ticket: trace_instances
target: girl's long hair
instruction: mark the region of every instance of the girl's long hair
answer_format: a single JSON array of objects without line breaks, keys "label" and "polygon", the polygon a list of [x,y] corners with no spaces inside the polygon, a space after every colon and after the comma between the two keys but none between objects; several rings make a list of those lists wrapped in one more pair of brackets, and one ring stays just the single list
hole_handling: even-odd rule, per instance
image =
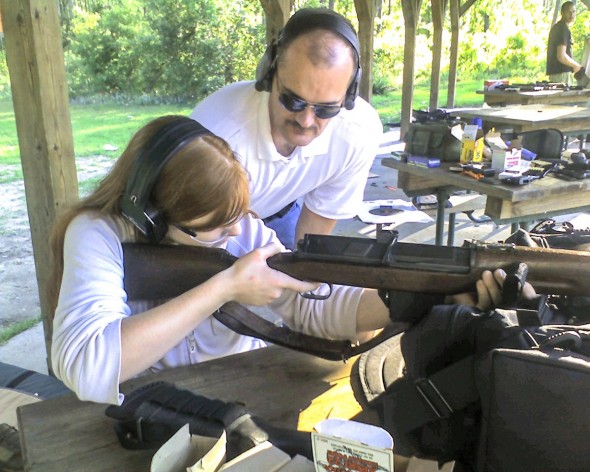
[{"label": "girl's long hair", "polygon": [[[175,223],[185,222],[210,214],[208,229],[236,223],[249,209],[248,175],[227,143],[222,138],[208,134],[194,138],[182,146],[166,164],[157,178],[150,200],[168,222]],[[172,115],[158,118],[145,125],[135,134],[122,154],[108,174],[91,194],[68,209],[55,221],[50,238],[50,246],[52,257],[52,267],[47,288],[50,311],[49,316],[51,321],[57,306],[64,267],[64,242],[66,230],[73,219],[82,212],[91,212],[99,216],[121,217],[125,224],[132,225],[122,218],[119,202],[126,188],[134,162],[163,126],[175,120],[187,118]],[[141,239],[141,234],[136,230],[136,238]]]}]

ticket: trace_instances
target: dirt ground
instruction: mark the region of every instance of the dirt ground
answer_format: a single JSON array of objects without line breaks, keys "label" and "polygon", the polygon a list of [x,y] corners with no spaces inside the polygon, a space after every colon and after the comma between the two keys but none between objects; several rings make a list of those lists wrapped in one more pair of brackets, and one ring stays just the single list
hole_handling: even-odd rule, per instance
[{"label": "dirt ground", "polygon": [[[39,299],[32,246],[23,181],[17,181],[8,183],[0,183],[0,199],[2,203],[0,207],[0,329],[18,321],[38,317],[40,313]],[[78,181],[82,182],[87,179],[105,174],[112,164],[113,158],[105,156],[95,156],[86,158],[78,158],[76,163],[78,170]],[[0,178],[6,174],[11,174],[15,170],[6,166],[0,169]]]}]

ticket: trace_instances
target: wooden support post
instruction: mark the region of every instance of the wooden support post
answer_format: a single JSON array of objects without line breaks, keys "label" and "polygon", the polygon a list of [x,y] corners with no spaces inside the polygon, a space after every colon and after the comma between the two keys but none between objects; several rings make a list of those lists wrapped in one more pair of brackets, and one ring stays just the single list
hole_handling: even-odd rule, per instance
[{"label": "wooden support post", "polygon": [[47,321],[48,303],[45,290],[50,268],[49,232],[60,209],[78,198],[78,187],[74,155],[72,131],[68,105],[68,97],[57,2],[44,0],[0,0],[4,30],[7,63],[10,77],[26,196],[44,328],[49,370],[51,366],[49,362],[52,328]]},{"label": "wooden support post", "polygon": [[456,86],[459,42],[459,26],[460,4],[460,0],[450,0],[450,14],[451,36],[451,44],[449,66],[448,91],[447,96],[447,102],[446,106],[449,108],[454,108],[455,104]]},{"label": "wooden support post", "polygon": [[277,39],[280,31],[283,27],[291,15],[290,16],[291,9],[294,3],[294,0],[260,0],[260,3],[265,13],[266,21],[266,39],[268,44]]},{"label": "wooden support post", "polygon": [[358,34],[361,51],[360,50],[362,72],[359,95],[370,103],[372,96],[373,73],[372,69],[374,40],[374,26],[376,14],[380,1],[374,0],[355,0],[355,8],[359,22],[359,30]]},{"label": "wooden support post", "polygon": [[445,15],[448,0],[431,0],[431,7],[433,23],[433,37],[431,77],[429,106],[430,110],[438,109],[439,97],[440,75],[441,71],[442,44],[442,35]]},{"label": "wooden support post", "polygon": [[402,140],[408,130],[412,115],[414,84],[415,60],[416,31],[419,19],[422,0],[402,0],[402,8],[404,17],[405,31],[404,59],[402,100],[401,123],[400,135]]}]

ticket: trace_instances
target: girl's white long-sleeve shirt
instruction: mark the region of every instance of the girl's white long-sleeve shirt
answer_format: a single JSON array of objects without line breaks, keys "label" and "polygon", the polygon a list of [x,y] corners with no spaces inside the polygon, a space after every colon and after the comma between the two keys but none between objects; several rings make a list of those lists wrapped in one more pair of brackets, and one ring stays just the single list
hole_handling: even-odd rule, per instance
[{"label": "girl's white long-sleeve shirt", "polygon": [[[128,224],[119,219],[86,213],[76,217],[67,229],[64,246],[64,270],[58,304],[54,319],[52,349],[52,366],[55,373],[80,399],[104,403],[121,404],[124,398],[119,389],[121,364],[121,319],[139,314],[164,302],[128,300],[124,287],[124,272],[122,242],[132,240]],[[321,301],[304,298],[295,292],[286,290],[281,298],[266,307],[247,307],[267,319],[284,323],[294,330],[331,339],[356,339],[356,313],[362,290],[355,287],[335,286],[329,300]],[[185,336],[184,340],[166,354],[150,371],[188,365],[265,346],[264,341],[235,333],[212,317],[208,317]],[[248,215],[240,221],[241,235],[229,238],[227,251],[238,257],[271,242],[281,245],[273,231],[265,227],[261,220]]]}]

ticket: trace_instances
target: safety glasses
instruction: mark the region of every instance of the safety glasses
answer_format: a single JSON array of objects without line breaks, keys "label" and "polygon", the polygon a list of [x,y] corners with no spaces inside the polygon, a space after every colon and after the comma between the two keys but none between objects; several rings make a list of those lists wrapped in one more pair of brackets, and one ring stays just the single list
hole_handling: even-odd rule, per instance
[{"label": "safety glasses", "polygon": [[204,240],[198,237],[197,232],[193,230],[177,224],[173,224],[174,227],[188,236],[193,240],[203,246],[208,247],[213,247],[218,246],[223,243],[229,238],[232,227],[228,227],[224,229],[220,236],[214,240]]}]

